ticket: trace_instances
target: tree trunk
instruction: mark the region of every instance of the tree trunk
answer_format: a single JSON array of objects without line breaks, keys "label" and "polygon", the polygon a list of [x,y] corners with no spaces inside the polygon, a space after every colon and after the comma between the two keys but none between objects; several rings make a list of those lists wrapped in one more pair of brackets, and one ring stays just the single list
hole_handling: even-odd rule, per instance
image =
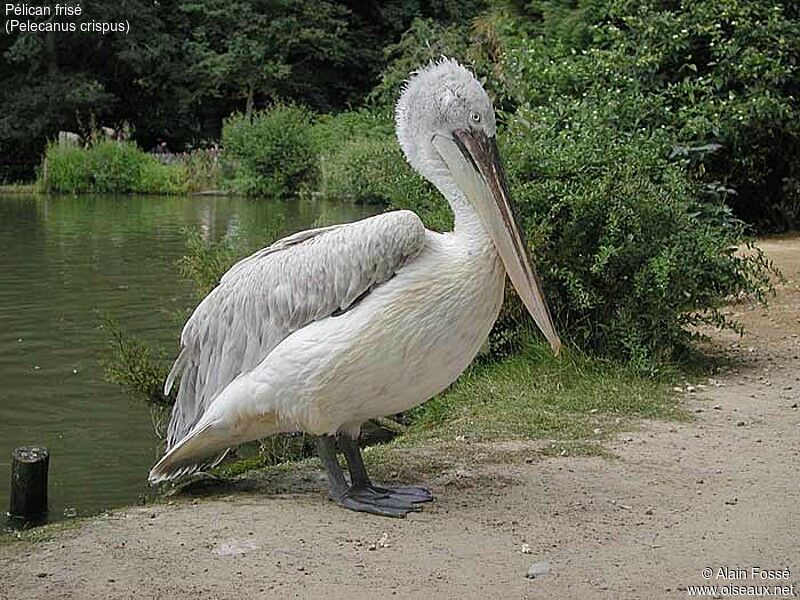
[{"label": "tree trunk", "polygon": [[252,83],[249,88],[246,102],[246,106],[245,115],[248,121],[252,121],[252,116],[254,104],[254,88]]}]

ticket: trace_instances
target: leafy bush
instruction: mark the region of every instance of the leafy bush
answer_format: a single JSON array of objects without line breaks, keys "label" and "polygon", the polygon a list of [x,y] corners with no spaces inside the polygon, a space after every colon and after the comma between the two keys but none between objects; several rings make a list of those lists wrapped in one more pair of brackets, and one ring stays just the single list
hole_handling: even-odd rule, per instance
[{"label": "leafy bush", "polygon": [[130,190],[135,193],[156,194],[184,194],[194,189],[183,165],[164,165],[156,159],[143,161],[140,167],[139,177]]},{"label": "leafy bush", "polygon": [[101,139],[86,147],[69,146],[50,143],[47,147],[40,177],[39,186],[46,191],[69,193],[139,193],[172,194],[186,193],[188,186],[185,175],[180,167],[162,164],[153,156],[146,153],[132,143]]},{"label": "leafy bush", "polygon": [[[740,214],[787,227],[798,209],[798,109],[793,90],[798,89],[798,24],[782,5],[758,0],[724,0],[719,3],[679,2],[668,7],[656,0],[646,2],[591,0],[582,3],[536,2],[526,8],[528,19],[493,13],[483,19],[482,42],[474,37],[466,51],[458,40],[440,52],[468,57],[481,73],[493,73],[495,98],[501,98],[501,141],[515,198],[562,335],[580,347],[606,355],[623,357],[648,370],[684,347],[697,323],[736,328],[719,310],[728,299],[744,293],[763,300],[773,269],[761,252],[736,253],[736,248],[746,243],[747,227],[730,213],[730,205]],[[512,293],[489,340],[493,356],[515,353],[531,322]],[[414,197],[392,199],[394,205],[416,209]],[[389,72],[383,84],[398,79]]]},{"label": "leafy bush", "polygon": [[378,110],[362,110],[347,111],[335,114],[322,114],[315,117],[311,130],[316,153],[323,158],[337,152],[347,141],[368,139],[373,140],[385,140],[394,136],[394,125],[392,111],[388,109]]},{"label": "leafy bush", "polygon": [[106,380],[119,385],[135,396],[142,398],[151,406],[160,407],[170,407],[175,401],[176,390],[168,396],[163,393],[163,384],[170,367],[162,351],[155,353],[139,339],[130,336],[124,331],[116,320],[108,316],[100,315],[101,327],[108,333],[108,351],[100,361]]},{"label": "leafy bush", "polygon": [[190,191],[200,191],[215,190],[219,188],[225,175],[219,149],[213,146],[212,148],[196,148],[178,155],[178,162]]},{"label": "leafy bush", "polygon": [[[718,0],[714,2],[681,1],[666,4],[658,0],[593,0],[572,11],[543,10],[542,36],[515,39],[506,67],[512,74],[508,79],[517,103],[539,105],[565,99],[602,98],[604,93],[638,96],[643,106],[630,105],[631,110],[619,116],[616,126],[627,131],[666,129],[676,147],[718,149],[694,154],[693,172],[705,182],[718,183],[729,191],[727,201],[740,216],[763,228],[792,229],[800,215],[796,181],[800,175],[800,106],[795,98],[800,85],[800,23],[789,2],[758,0]],[[546,8],[558,3],[538,2]]]},{"label": "leafy bush", "polygon": [[412,170],[403,157],[394,135],[391,115],[387,111],[380,112],[358,111],[323,116],[318,119],[313,128],[320,164],[320,191],[330,198],[351,200],[356,202],[384,204],[391,208],[402,206],[413,206],[429,227],[439,230],[449,229],[452,224],[452,218],[446,203],[432,186]]},{"label": "leafy bush", "polygon": [[38,186],[45,191],[72,193],[92,190],[93,182],[93,167],[89,153],[83,148],[71,146],[60,146],[56,143],[51,143],[47,146],[41,170]]},{"label": "leafy bush", "polygon": [[[654,93],[650,79],[633,76],[626,66],[637,59],[629,47],[625,54],[600,49],[576,53],[553,38],[523,36],[502,41],[511,51],[504,63],[505,94],[516,111],[501,114],[501,142],[517,207],[562,335],[577,346],[603,355],[622,357],[648,371],[683,348],[696,324],[737,328],[719,310],[730,297],[747,294],[762,300],[769,285],[771,266],[759,250],[742,255],[735,251],[745,240],[746,228],[723,203],[731,193],[725,182],[714,182],[703,165],[713,159],[718,140],[691,139],[683,146],[675,126],[665,123],[664,114],[672,114],[673,100],[663,93]],[[489,340],[492,357],[514,354],[530,326],[529,318],[512,293]],[[344,167],[363,174],[346,173],[345,181],[360,181],[371,190],[381,186],[372,180],[388,173],[368,170],[386,150],[355,145]],[[431,194],[383,194],[392,206],[425,211]]]},{"label": "leafy bush", "polygon": [[118,144],[112,141],[103,140],[93,144],[87,149],[86,154],[89,160],[88,165],[91,171],[91,191],[98,192],[131,192],[139,184],[142,173],[146,168],[146,163],[150,160],[152,169],[148,176],[148,183],[152,183],[151,176],[156,174],[159,166],[156,160],[148,156],[134,145],[127,143]]},{"label": "leafy bush", "polygon": [[[519,212],[548,290],[555,318],[566,337],[579,346],[607,355],[624,357],[644,368],[671,357],[689,340],[691,326],[702,324],[736,328],[719,309],[730,297],[744,293],[760,299],[769,287],[770,264],[759,250],[743,255],[735,251],[745,238],[745,225],[718,199],[704,198],[707,188],[690,176],[688,158],[670,157],[671,137],[662,130],[624,133],[615,126],[619,117],[641,105],[637,97],[609,93],[602,99],[567,100],[544,106],[522,108],[510,119],[504,137],[508,169]],[[511,308],[504,328],[518,328],[519,312]]]},{"label": "leafy bush", "polygon": [[240,248],[235,240],[224,238],[217,242],[207,241],[195,227],[183,230],[186,239],[187,253],[179,258],[178,263],[182,277],[193,284],[197,299],[203,299],[211,290],[217,286],[222,276],[245,252]]},{"label": "leafy bush", "polygon": [[224,121],[222,135],[222,141],[226,157],[234,163],[234,177],[226,183],[233,191],[246,195],[259,195],[274,198],[286,198],[298,192],[303,184],[313,180],[315,175],[316,159],[311,129],[311,115],[306,109],[290,105],[276,105],[270,109],[254,113],[251,117],[237,113]]},{"label": "leafy bush", "polygon": [[359,202],[385,203],[389,208],[412,207],[429,227],[436,230],[451,229],[452,217],[445,201],[433,187],[412,170],[403,157],[395,139],[391,138],[370,140],[353,140],[345,143],[339,152],[329,157],[326,163],[326,174],[323,192],[330,197],[350,199]]}]

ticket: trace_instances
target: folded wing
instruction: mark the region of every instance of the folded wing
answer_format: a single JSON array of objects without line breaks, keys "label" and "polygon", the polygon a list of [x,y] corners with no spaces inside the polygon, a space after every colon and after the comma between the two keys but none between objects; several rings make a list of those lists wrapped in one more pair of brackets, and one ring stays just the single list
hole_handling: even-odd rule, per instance
[{"label": "folded wing", "polygon": [[310,323],[347,309],[377,286],[389,279],[421,250],[425,241],[425,230],[419,218],[411,211],[394,211],[352,223],[301,232],[283,239],[238,262],[223,276],[219,284],[197,307],[185,325],[181,337],[182,349],[166,381],[165,392],[169,392],[176,378],[180,377],[178,392],[168,429],[167,448],[172,448],[191,430],[220,391],[239,375],[253,369],[287,336]]}]

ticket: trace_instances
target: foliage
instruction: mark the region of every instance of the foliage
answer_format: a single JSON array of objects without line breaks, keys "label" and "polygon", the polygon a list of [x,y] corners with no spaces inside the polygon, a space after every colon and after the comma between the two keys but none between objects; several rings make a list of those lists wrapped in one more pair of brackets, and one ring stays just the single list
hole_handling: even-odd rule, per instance
[{"label": "foliage", "polygon": [[312,137],[314,141],[315,150],[322,160],[338,151],[346,142],[354,140],[386,140],[393,139],[394,133],[393,115],[391,110],[374,110],[360,109],[331,114],[317,115],[312,126]]},{"label": "foliage", "polygon": [[169,407],[175,402],[176,389],[168,396],[163,393],[163,385],[169,366],[163,356],[156,356],[152,350],[141,341],[125,332],[116,320],[104,314],[101,318],[101,326],[109,335],[108,353],[100,360],[106,379],[121,386],[134,396],[144,399],[149,405],[159,407]]},{"label": "foliage", "polygon": [[402,85],[414,71],[432,61],[447,56],[458,60],[474,72],[494,99],[496,107],[506,108],[506,75],[502,59],[510,36],[517,32],[518,26],[514,24],[522,16],[519,9],[512,3],[500,3],[494,5],[468,22],[445,23],[429,18],[416,18],[397,43],[389,45],[383,50],[388,63],[381,73],[380,81],[367,97],[368,102],[377,106],[393,106],[400,92]]},{"label": "foliage", "polygon": [[292,461],[300,460],[317,456],[317,437],[303,432],[274,435],[259,441],[258,445],[261,464],[270,465],[276,465]]},{"label": "foliage", "polygon": [[546,344],[538,343],[526,335],[517,354],[504,360],[474,366],[448,390],[405,414],[409,423],[408,440],[413,441],[434,436],[447,439],[462,435],[471,441],[517,438],[545,438],[553,440],[570,440],[591,438],[598,426],[604,433],[626,427],[630,418],[644,417],[685,418],[675,400],[666,393],[664,381],[645,377],[625,365],[595,358],[567,349],[560,357],[554,357]]},{"label": "foliage", "polygon": [[68,193],[90,192],[113,193],[139,193],[170,194],[185,193],[188,189],[188,184],[182,170],[176,166],[163,165],[153,156],[144,152],[133,143],[108,140],[98,140],[86,148],[55,143],[48,144],[38,185],[45,191]]},{"label": "foliage", "polygon": [[[540,105],[571,98],[601,101],[610,93],[636,98],[642,105],[629,104],[627,113],[619,115],[616,126],[627,131],[664,129],[677,149],[706,149],[693,155],[693,172],[705,182],[730,190],[727,199],[738,215],[762,227],[793,228],[800,213],[797,182],[800,171],[800,110],[795,93],[800,87],[800,21],[788,2],[756,0],[683,1],[667,5],[660,1],[599,0],[583,3],[574,11],[543,10],[546,19],[541,26],[542,35],[532,40],[519,40],[508,60],[514,95],[519,102]],[[546,8],[555,2],[540,2]]]},{"label": "foliage", "polygon": [[[508,34],[502,45],[510,49],[503,67],[507,87],[503,94],[516,109],[501,114],[501,142],[517,207],[546,287],[559,329],[566,338],[582,349],[629,360],[642,370],[652,370],[684,348],[696,324],[738,328],[719,310],[729,298],[744,294],[763,300],[773,268],[759,250],[740,255],[735,249],[745,241],[746,228],[722,203],[732,195],[727,183],[713,180],[708,167],[721,140],[684,140],[673,124],[663,122],[675,103],[667,94],[653,91],[651,79],[633,74],[625,67],[637,56],[632,48],[573,52],[551,34],[522,34],[503,28]],[[507,356],[517,351],[529,325],[527,316],[512,294],[490,339],[491,356]],[[581,11],[582,27],[578,33],[562,13],[557,31],[581,39],[592,30],[583,20],[610,4],[597,1]],[[393,206],[426,211],[427,196],[404,194],[388,197]],[[360,169],[364,181],[378,149],[349,160],[350,169]],[[359,181],[354,173],[346,181]]]},{"label": "foliage", "polygon": [[219,151],[216,147],[206,148],[196,148],[190,151],[178,155],[177,159],[187,183],[189,191],[195,192],[200,191],[217,190],[221,185],[226,175]]},{"label": "foliage", "polygon": [[510,120],[505,136],[509,173],[520,214],[548,292],[556,321],[567,338],[580,347],[607,355],[625,357],[643,369],[669,359],[689,341],[691,326],[704,323],[720,327],[737,327],[719,310],[731,295],[748,294],[762,300],[769,285],[770,265],[760,250],[744,255],[735,252],[744,239],[745,228],[720,201],[703,198],[704,188],[688,174],[686,160],[669,160],[669,145],[659,132],[622,135],[613,123],[637,100],[608,96],[602,105],[584,101],[524,109]]},{"label": "foliage", "polygon": [[405,160],[394,136],[393,125],[389,112],[360,110],[319,117],[312,128],[320,164],[320,192],[329,197],[357,202],[382,204],[392,207],[411,202],[429,227],[441,230],[451,228],[452,219],[445,202],[430,184],[413,171]]},{"label": "foliage", "polygon": [[186,238],[187,253],[180,258],[178,262],[181,275],[186,279],[192,282],[197,298],[202,299],[218,284],[221,277],[236,261],[242,254],[236,242],[228,237],[216,242],[206,240],[196,228],[183,230]]},{"label": "foliage", "polygon": [[311,114],[306,110],[297,106],[277,104],[270,109],[256,112],[251,118],[238,113],[226,119],[223,127],[222,141],[226,157],[234,163],[234,178],[227,183],[235,192],[247,195],[260,195],[272,198],[286,198],[298,192],[303,184],[312,180],[315,174],[316,159],[311,131]]},{"label": "foliage", "polygon": [[394,106],[402,86],[412,72],[431,61],[439,58],[444,55],[455,57],[465,62],[470,48],[469,39],[469,27],[465,25],[448,26],[431,19],[418,19],[414,20],[410,27],[396,44],[388,45],[384,51],[389,61],[381,74],[381,80],[368,97],[371,102],[381,106]]},{"label": "foliage", "polygon": [[[720,310],[730,297],[745,294],[763,300],[773,268],[757,249],[743,256],[735,251],[745,238],[745,225],[733,217],[712,189],[692,177],[689,157],[672,156],[669,136],[664,131],[625,133],[617,128],[620,119],[649,107],[641,97],[608,94],[601,98],[567,99],[540,106],[523,106],[507,119],[501,142],[518,211],[560,331],[574,346],[600,354],[628,359],[643,370],[652,370],[687,346],[693,326],[704,323],[720,327],[737,327]],[[433,226],[448,227],[448,216],[437,194],[425,188],[414,194],[397,172],[400,159],[386,144],[352,141],[343,149],[341,164],[331,169],[329,189],[381,196],[393,207],[415,209]],[[495,358],[515,354],[531,323],[512,291],[490,339],[490,355]]]},{"label": "foliage", "polygon": [[452,228],[452,217],[443,198],[407,164],[394,139],[352,140],[343,145],[339,151],[329,157],[325,164],[326,175],[322,192],[331,197],[349,199],[359,202],[385,203],[390,207],[412,206],[428,226],[439,231]]},{"label": "foliage", "polygon": [[291,97],[298,87],[312,94],[318,86],[310,87],[300,73],[313,78],[315,69],[323,65],[339,69],[347,63],[348,41],[338,33],[347,26],[348,9],[336,3],[324,0],[312,3],[281,0],[266,2],[215,0],[192,0],[183,3],[182,8],[189,20],[191,35],[187,48],[194,58],[192,66],[197,81],[201,83],[198,93],[246,101],[245,114],[250,115],[257,99],[274,102],[283,97]]},{"label": "foliage", "polygon": [[[0,93],[0,181],[30,180],[34,165],[38,164],[48,138],[54,138],[60,129],[75,129],[78,121],[88,123],[92,114],[105,115],[111,106],[112,98],[97,81],[81,75],[71,76],[52,73],[45,76],[27,75],[23,77],[11,78],[3,77],[4,86]],[[9,51],[8,55],[14,62],[22,61],[22,57]],[[37,36],[28,36],[28,44],[36,44]]]}]

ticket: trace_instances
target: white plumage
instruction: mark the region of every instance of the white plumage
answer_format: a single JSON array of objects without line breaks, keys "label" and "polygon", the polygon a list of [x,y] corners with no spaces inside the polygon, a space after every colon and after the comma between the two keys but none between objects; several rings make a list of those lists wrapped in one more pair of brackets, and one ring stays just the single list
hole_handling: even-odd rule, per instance
[{"label": "white plumage", "polygon": [[283,239],[236,263],[221,279],[220,283],[197,307],[183,329],[181,338],[182,350],[166,382],[165,393],[169,392],[177,375],[181,377],[177,399],[168,430],[167,447],[171,448],[187,434],[206,410],[215,396],[237,376],[254,368],[288,335],[312,322],[345,310],[373,287],[386,281],[422,248],[426,231],[418,217],[410,211],[396,211],[347,225],[340,225],[301,232]]},{"label": "white plumage", "polygon": [[[408,83],[396,110],[398,138],[409,163],[443,192],[455,214],[455,231],[443,234],[427,231],[412,211],[391,212],[354,223],[297,233],[237,263],[193,313],[182,333],[183,348],[165,385],[168,391],[177,375],[182,379],[169,428],[167,453],[149,473],[153,483],[191,472],[232,446],[279,432],[300,430],[323,436],[341,434],[356,439],[365,420],[409,409],[449,386],[469,364],[487,337],[501,307],[506,271],[555,351],[560,344],[511,213],[505,182],[496,152],[494,112],[484,90],[467,70],[450,60],[429,65]],[[400,502],[395,495],[392,506],[358,503],[359,509],[382,514]],[[343,496],[334,473],[331,482],[338,502]]]}]

